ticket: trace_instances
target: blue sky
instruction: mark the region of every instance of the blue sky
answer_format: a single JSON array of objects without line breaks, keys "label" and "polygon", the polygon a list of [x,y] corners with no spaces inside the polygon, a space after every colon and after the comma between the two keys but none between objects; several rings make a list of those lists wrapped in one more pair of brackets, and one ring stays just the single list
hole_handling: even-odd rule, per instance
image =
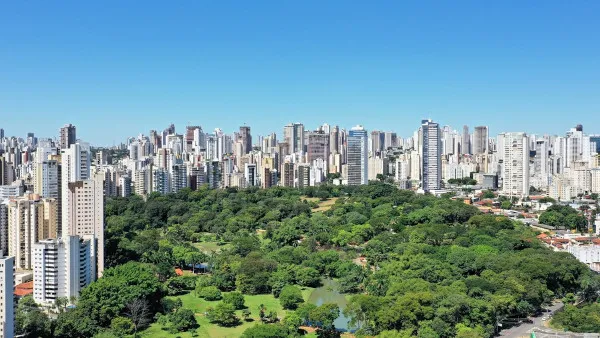
[{"label": "blue sky", "polygon": [[281,133],[284,123],[299,121],[312,128],[324,122],[349,127],[361,123],[368,129],[394,130],[406,138],[426,116],[459,129],[464,125],[489,125],[493,135],[504,130],[562,134],[576,123],[584,123],[584,131],[600,133],[600,1],[453,1],[168,1],[77,1],[69,2],[35,1],[4,1],[0,6],[0,126],[10,135],[22,135],[31,130],[39,136],[56,136],[61,125],[71,122],[78,127],[78,137],[98,144],[109,145],[150,129],[164,129],[171,121],[181,129],[188,123],[202,125],[206,131],[218,127],[229,133],[245,122],[252,127],[253,134]]}]

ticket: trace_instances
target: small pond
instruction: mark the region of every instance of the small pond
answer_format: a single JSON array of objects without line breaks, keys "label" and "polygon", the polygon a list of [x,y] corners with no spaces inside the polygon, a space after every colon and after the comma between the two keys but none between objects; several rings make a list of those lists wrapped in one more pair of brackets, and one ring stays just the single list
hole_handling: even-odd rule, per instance
[{"label": "small pond", "polygon": [[327,303],[332,303],[338,305],[340,309],[340,316],[335,320],[334,325],[338,330],[349,331],[350,329],[349,325],[350,319],[344,316],[343,311],[346,307],[347,303],[346,297],[338,291],[338,282],[330,279],[324,279],[322,282],[322,286],[313,290],[309,297],[309,302],[318,306]]}]

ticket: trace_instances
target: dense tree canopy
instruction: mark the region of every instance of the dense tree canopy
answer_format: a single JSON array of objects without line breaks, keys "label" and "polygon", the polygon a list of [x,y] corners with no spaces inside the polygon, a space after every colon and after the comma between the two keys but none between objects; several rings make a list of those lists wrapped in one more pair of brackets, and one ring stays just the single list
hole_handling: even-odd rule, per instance
[{"label": "dense tree canopy", "polygon": [[[197,296],[224,300],[207,311],[207,318],[216,325],[229,326],[240,324],[235,311],[244,308],[244,295],[273,294],[289,309],[298,308],[278,324],[260,324],[244,333],[245,337],[270,337],[286,332],[293,335],[300,323],[319,327],[322,336],[335,333],[333,323],[340,311],[336,304],[315,305],[301,302],[297,287],[317,287],[323,278],[337,279],[340,291],[352,295],[345,312],[362,334],[407,337],[492,337],[495,323],[533,313],[552,300],[571,293],[592,301],[596,299],[600,285],[587,267],[568,254],[554,252],[544,247],[530,228],[502,216],[480,214],[477,209],[460,201],[413,193],[382,182],[373,182],[363,186],[341,186],[325,185],[298,190],[278,187],[267,189],[182,190],[178,193],[162,196],[152,193],[145,201],[137,196],[109,199],[106,205],[106,251],[108,268],[102,278],[83,290],[76,309],[60,315],[55,325],[58,336],[87,337],[110,330],[130,330],[129,320],[140,330],[159,313],[157,318],[179,331],[189,329],[193,316],[183,311],[181,304],[164,297],[194,291]],[[576,221],[577,213],[554,205],[547,212]],[[194,272],[209,270],[201,276],[174,276],[175,266]],[[277,321],[277,315],[260,309],[263,322]],[[317,202],[329,199],[331,208],[316,212]],[[218,249],[198,249],[206,242],[217,243]]]}]

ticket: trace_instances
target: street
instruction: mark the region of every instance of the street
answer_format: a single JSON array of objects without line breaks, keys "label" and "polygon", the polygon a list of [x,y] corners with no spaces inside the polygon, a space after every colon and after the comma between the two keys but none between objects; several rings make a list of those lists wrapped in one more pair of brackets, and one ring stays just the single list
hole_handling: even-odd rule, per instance
[{"label": "street", "polygon": [[546,331],[550,330],[544,326],[544,322],[550,319],[551,316],[557,311],[561,309],[564,305],[562,302],[558,301],[551,306],[546,309],[550,311],[545,312],[534,318],[533,323],[528,323],[524,322],[519,325],[500,331],[499,336],[502,337],[518,338],[525,337],[529,337],[532,331],[538,328],[544,329]]}]

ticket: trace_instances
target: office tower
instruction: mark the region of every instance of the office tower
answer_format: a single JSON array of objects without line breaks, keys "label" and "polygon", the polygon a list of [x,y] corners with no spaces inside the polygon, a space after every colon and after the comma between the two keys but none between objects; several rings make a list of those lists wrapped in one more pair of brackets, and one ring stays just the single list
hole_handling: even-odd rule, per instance
[{"label": "office tower", "polygon": [[310,176],[311,168],[309,164],[298,164],[297,169],[297,187],[300,188],[305,188],[310,186],[311,174]]},{"label": "office tower", "polygon": [[44,305],[53,305],[59,297],[69,298],[78,297],[81,289],[91,283],[96,277],[96,270],[94,254],[94,238],[83,239],[75,235],[55,239],[42,240],[34,245],[34,291],[33,296],[36,303]]},{"label": "office tower", "polygon": [[60,129],[60,144],[59,142],[60,149],[66,149],[70,147],[71,145],[76,143],[76,127],[70,124],[66,124],[63,128]]},{"label": "office tower", "polygon": [[252,140],[251,131],[249,126],[241,126],[239,129],[240,136],[240,140],[242,145],[242,152],[243,154],[247,154],[251,152],[252,150]]},{"label": "office tower", "polygon": [[502,151],[504,160],[503,171],[503,184],[502,195],[517,196],[523,197],[529,195],[529,144],[527,134],[520,132],[513,132],[511,133],[504,133],[504,143]]},{"label": "office tower", "polygon": [[303,153],[305,144],[304,143],[304,125],[300,123],[290,123],[284,127],[284,142],[288,144],[288,154],[299,153]]},{"label": "office tower", "polygon": [[487,153],[488,149],[488,140],[489,136],[488,131],[488,126],[478,126],[474,128],[473,147],[473,154],[482,154]]},{"label": "office tower", "polygon": [[4,137],[4,129],[0,128],[0,139],[1,141]]},{"label": "office tower", "polygon": [[104,267],[104,226],[103,175],[97,174],[91,179],[83,180],[72,182],[64,182],[62,186],[66,187],[66,191],[63,195],[63,204],[62,237],[77,235],[81,237],[88,237],[93,236],[96,242],[92,244],[96,249],[93,254],[97,271],[97,275],[101,277]]},{"label": "office tower", "polygon": [[323,159],[324,161],[328,161],[330,148],[329,143],[330,139],[330,135],[327,133],[317,131],[313,132],[310,132],[308,138],[307,154],[309,163],[317,159]]},{"label": "office tower", "polygon": [[170,192],[176,193],[183,189],[188,187],[187,176],[187,167],[183,164],[176,164],[171,166],[170,179]]},{"label": "office tower", "polygon": [[14,296],[14,257],[4,257],[0,259],[0,337],[5,338],[11,338],[15,336],[14,328],[15,320],[15,316],[14,311],[15,307]]},{"label": "office tower", "polygon": [[461,144],[462,148],[462,154],[471,154],[471,145],[470,138],[469,129],[467,125],[464,125],[463,128],[462,140]]},{"label": "office tower", "polygon": [[295,172],[294,171],[294,163],[289,162],[285,162],[283,165],[282,176],[281,180],[282,184],[282,186],[287,187],[294,187]]},{"label": "office tower", "polygon": [[421,144],[422,148],[421,152],[422,156],[421,163],[422,187],[423,191],[428,192],[432,190],[437,190],[441,189],[442,172],[441,153],[441,134],[439,124],[434,122],[431,120],[423,120],[421,128],[422,138]]},{"label": "office tower", "polygon": [[373,155],[383,150],[385,141],[385,135],[383,132],[379,131],[373,131],[371,132],[370,143],[370,153]]},{"label": "office tower", "polygon": [[33,182],[34,180],[34,192],[44,198],[54,198],[58,199],[60,194],[60,187],[59,183],[60,179],[59,174],[59,163],[55,160],[45,160],[45,161],[35,164]]},{"label": "office tower", "polygon": [[350,185],[368,184],[368,140],[367,131],[361,126],[359,125],[350,129],[348,138],[347,161],[347,184]]},{"label": "office tower", "polygon": [[256,186],[258,185],[258,178],[257,165],[254,163],[246,163],[244,167],[244,172],[245,182],[247,187]]}]

